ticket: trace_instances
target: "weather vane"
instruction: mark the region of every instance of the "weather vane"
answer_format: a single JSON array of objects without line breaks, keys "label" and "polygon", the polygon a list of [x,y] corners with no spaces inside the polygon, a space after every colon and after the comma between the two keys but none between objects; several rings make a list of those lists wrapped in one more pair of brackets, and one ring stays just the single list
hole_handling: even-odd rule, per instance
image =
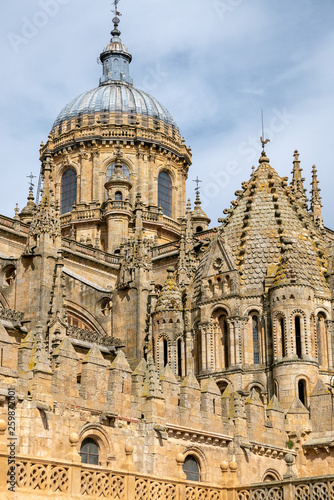
[{"label": "weather vane", "polygon": [[197,185],[195,189],[196,194],[197,193],[198,196],[200,192],[199,182],[200,183],[203,181],[199,180],[198,175],[197,178],[194,180],[192,181],[195,182]]},{"label": "weather vane", "polygon": [[33,180],[36,176],[33,175],[31,171],[31,174],[28,176],[26,177],[30,179],[29,186],[30,184],[30,189],[32,190],[34,186],[33,181]]},{"label": "weather vane", "polygon": [[270,143],[270,139],[265,139],[264,130],[264,124],[263,109],[261,109],[262,125],[262,136],[260,138],[260,142],[261,140],[263,151],[265,146],[269,141]]},{"label": "weather vane", "polygon": [[118,4],[120,0],[114,0],[113,5],[114,3],[114,10],[111,11],[115,14],[115,16],[119,16],[123,15],[118,11]]}]

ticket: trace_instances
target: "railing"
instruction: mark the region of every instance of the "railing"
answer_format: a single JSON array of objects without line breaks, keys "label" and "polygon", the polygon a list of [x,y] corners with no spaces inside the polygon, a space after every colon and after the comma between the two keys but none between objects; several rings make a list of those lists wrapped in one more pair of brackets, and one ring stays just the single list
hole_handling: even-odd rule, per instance
[{"label": "railing", "polygon": [[93,219],[100,219],[101,217],[101,213],[100,208],[89,208],[81,210],[77,209],[67,214],[61,215],[60,218],[61,225],[70,224],[71,222],[78,221]]},{"label": "railing", "polygon": [[[28,499],[41,492],[48,496],[52,493],[57,494],[57,499],[62,494],[61,498],[73,498],[84,497],[88,500],[97,498],[115,500],[223,500],[223,493],[226,489],[201,483],[191,483],[184,480],[172,480],[125,471],[113,471],[106,468],[62,461],[54,461],[43,459],[32,459],[18,456],[16,462],[16,488],[17,494]],[[0,484],[0,494],[8,489],[9,482],[5,484]],[[4,454],[0,454],[0,461],[4,464],[7,458]]]},{"label": "railing", "polygon": [[161,220],[162,223],[162,216],[160,217],[158,212],[144,211],[143,210],[142,216],[143,220],[148,221],[152,221],[157,222]]},{"label": "railing", "polygon": [[126,211],[131,212],[132,209],[129,201],[125,201],[109,200],[108,199],[106,207],[106,211],[113,210],[122,210]]},{"label": "railing", "polygon": [[[19,498],[35,498],[35,494],[43,493],[47,496],[53,493],[68,498],[86,497],[86,500],[99,498],[113,500],[242,500],[334,500],[334,476],[327,476],[284,480],[280,482],[264,483],[247,487],[219,486],[182,480],[163,478],[128,471],[117,471],[98,466],[90,466],[75,462],[37,458],[33,459],[21,456],[16,456],[16,488]],[[8,455],[0,451],[0,493],[8,490],[9,482],[5,472],[8,468]]]},{"label": "railing", "polygon": [[119,265],[121,260],[120,256],[110,254],[102,251],[102,250],[91,247],[88,247],[74,240],[70,240],[66,238],[62,238],[62,249],[68,250],[77,253],[105,262],[109,264]]},{"label": "railing", "polygon": [[29,233],[29,227],[23,223],[18,220],[13,219],[2,215],[0,215],[0,226],[2,226],[22,233],[26,235]]},{"label": "railing", "polygon": [[200,233],[196,233],[195,235],[196,239],[200,239],[201,240],[206,239],[210,239],[210,240],[217,234],[218,230],[217,228],[213,228],[206,231],[204,231]]},{"label": "railing", "polygon": [[273,483],[265,483],[261,485],[255,485],[245,488],[237,488],[237,500],[321,500],[334,500],[334,476],[328,476],[292,479]]},{"label": "railing", "polygon": [[168,243],[155,248],[157,248],[157,255],[162,255],[179,250],[179,243],[177,242],[171,242],[173,243]]},{"label": "railing", "polygon": [[176,222],[172,219],[164,215],[163,217],[163,221],[164,225],[165,225],[178,232],[179,234],[181,230],[181,228],[180,224]]},{"label": "railing", "polygon": [[284,500],[283,492],[283,488],[278,486],[279,487],[265,487],[254,489],[247,490],[243,489],[238,492],[237,500]]}]

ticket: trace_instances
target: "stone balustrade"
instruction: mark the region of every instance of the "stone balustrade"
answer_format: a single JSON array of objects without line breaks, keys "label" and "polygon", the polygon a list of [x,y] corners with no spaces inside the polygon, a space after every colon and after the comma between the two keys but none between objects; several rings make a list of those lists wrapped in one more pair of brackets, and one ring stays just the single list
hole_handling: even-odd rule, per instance
[{"label": "stone balustrade", "polygon": [[74,240],[66,239],[68,238],[62,238],[62,249],[68,251],[81,254],[87,257],[90,257],[99,260],[108,264],[119,265],[121,260],[121,256],[113,255],[93,247],[88,247]]},{"label": "stone balustrade", "polygon": [[[183,480],[173,480],[137,473],[132,470],[133,466],[126,470],[114,470],[104,467],[82,464],[77,461],[50,460],[42,458],[30,458],[17,455],[16,460],[16,490],[17,498],[24,498],[32,500],[52,495],[54,500],[65,498],[71,499],[85,497],[92,500],[98,498],[114,500],[270,500],[306,500],[313,499],[334,500],[334,476],[325,476],[310,478],[292,478],[281,481],[258,484],[246,487],[236,486],[233,480],[223,481],[221,486]],[[8,466],[8,455],[0,451],[0,494],[8,490],[8,485],[6,473]]]}]

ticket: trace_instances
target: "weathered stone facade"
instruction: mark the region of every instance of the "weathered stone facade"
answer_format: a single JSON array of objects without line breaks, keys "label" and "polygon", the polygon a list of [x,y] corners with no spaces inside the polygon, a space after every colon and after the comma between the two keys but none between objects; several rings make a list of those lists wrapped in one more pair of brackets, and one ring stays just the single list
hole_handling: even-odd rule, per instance
[{"label": "weathered stone facade", "polygon": [[[284,498],[298,498],[296,491],[307,491],[296,479],[334,473],[332,396],[330,382],[334,374],[333,353],[334,232],[323,226],[317,172],[314,166],[310,209],[306,198],[298,152],[294,156],[292,182],[280,177],[263,151],[258,167],[242,185],[219,227],[211,229],[198,194],[193,211],[186,202],[185,183],[192,156],[173,121],[154,98],[144,96],[140,107],[127,70],[132,57],[120,41],[117,17],[112,40],[101,56],[105,73],[97,90],[135,96],[133,108],[121,100],[118,108],[105,104],[67,109],[58,117],[46,144],[41,146],[43,189],[40,203],[36,205],[30,191],[27,206],[12,219],[0,216],[0,461],[6,471],[7,455],[5,440],[9,409],[8,389],[15,391],[17,498],[43,498],[43,474],[54,498],[87,496],[93,498],[250,498],[249,483],[289,480],[273,487],[273,495],[253,498]],[[202,491],[185,480],[184,463],[189,456],[197,463]],[[81,465],[87,438],[96,444],[97,464]],[[156,480],[160,490],[155,497],[147,484]],[[5,496],[7,475],[2,471],[0,486]],[[328,478],[321,487],[334,490]],[[154,109],[143,110],[148,98]],[[124,72],[117,70],[120,57]],[[156,478],[168,478],[161,485]],[[100,493],[104,486],[110,493]]]}]

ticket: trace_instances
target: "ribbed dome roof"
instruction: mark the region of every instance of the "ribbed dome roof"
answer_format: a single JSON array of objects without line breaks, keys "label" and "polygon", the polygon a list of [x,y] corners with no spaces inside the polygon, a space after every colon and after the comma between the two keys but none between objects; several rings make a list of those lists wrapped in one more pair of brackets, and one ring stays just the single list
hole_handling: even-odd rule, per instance
[{"label": "ribbed dome roof", "polygon": [[138,114],[161,120],[177,129],[178,128],[170,112],[153,97],[145,92],[137,89],[133,87],[133,81],[129,72],[129,67],[132,57],[120,38],[120,31],[118,30],[119,18],[116,16],[113,20],[114,28],[110,42],[100,55],[103,71],[99,87],[84,93],[78,96],[65,106],[55,121],[52,129],[64,122],[73,118],[78,118],[84,115],[93,115],[99,113],[125,113]]},{"label": "ribbed dome roof", "polygon": [[54,123],[53,128],[65,121],[75,117],[80,117],[84,115],[92,115],[96,113],[134,113],[159,119],[177,128],[175,121],[169,111],[153,97],[143,91],[136,89],[131,84],[116,82],[111,83],[83,93],[66,105],[58,116]]}]

